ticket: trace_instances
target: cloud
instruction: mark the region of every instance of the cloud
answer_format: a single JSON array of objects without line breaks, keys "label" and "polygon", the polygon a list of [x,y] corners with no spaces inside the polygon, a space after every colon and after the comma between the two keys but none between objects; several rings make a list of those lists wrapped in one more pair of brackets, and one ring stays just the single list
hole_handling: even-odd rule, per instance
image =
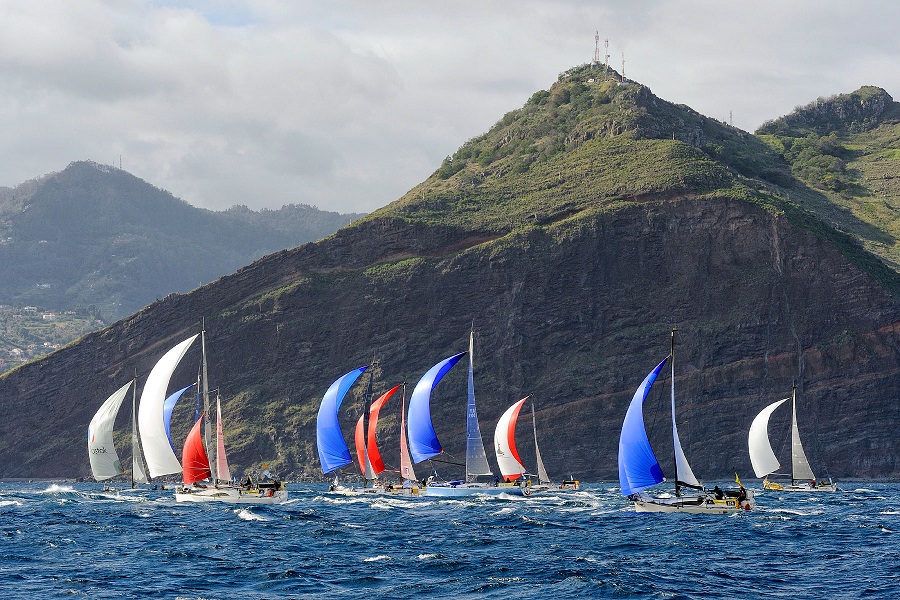
[{"label": "cloud", "polygon": [[182,2],[8,0],[0,4],[0,185],[11,186],[84,159],[117,164],[120,156],[125,169],[198,206],[220,210],[236,204],[276,208],[286,203],[309,203],[326,210],[368,212],[394,200],[432,173],[442,158],[553,83],[559,73],[593,58],[595,30],[609,42],[611,64],[619,70],[624,52],[626,73],[664,98],[749,130],[816,98],[876,84],[899,93],[895,63],[900,44],[893,31],[900,9],[889,1],[851,5],[832,0],[788,2],[764,0],[747,5],[696,0],[676,3],[647,0],[631,3],[523,0],[514,4],[466,1],[453,3],[254,0]]}]

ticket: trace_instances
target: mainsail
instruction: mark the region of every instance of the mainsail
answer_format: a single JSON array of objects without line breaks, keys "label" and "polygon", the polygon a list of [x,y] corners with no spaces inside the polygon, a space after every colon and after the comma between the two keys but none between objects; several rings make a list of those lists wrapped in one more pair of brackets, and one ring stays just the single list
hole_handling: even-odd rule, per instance
[{"label": "mainsail", "polygon": [[368,367],[363,366],[348,373],[333,382],[324,395],[317,416],[317,448],[323,473],[328,473],[352,462],[350,453],[341,431],[338,416],[338,410],[343,399],[346,394],[358,378]]},{"label": "mainsail", "polygon": [[796,396],[796,386],[792,395],[792,425],[791,436],[792,480],[814,480],[816,479],[810,467],[801,442],[799,432],[797,421]]},{"label": "mainsail", "polygon": [[534,437],[536,460],[538,473],[539,483],[552,483],[544,466],[539,448],[536,429],[536,423],[534,402],[533,399],[531,404],[532,416],[532,421]]},{"label": "mainsail", "polygon": [[125,473],[113,444],[113,429],[116,416],[129,388],[133,382],[129,381],[105,400],[90,422],[88,429],[88,451],[92,472],[95,479],[100,481]]},{"label": "mainsail", "polygon": [[216,476],[219,481],[230,481],[232,478],[229,468],[225,450],[222,415],[221,400],[217,393],[216,405],[217,403],[217,423],[216,427],[217,439],[216,464],[217,470]]},{"label": "mainsail", "polygon": [[413,462],[418,463],[441,453],[442,449],[433,426],[430,411],[430,395],[443,376],[467,353],[463,352],[447,358],[436,364],[420,379],[411,395],[408,414],[409,440],[409,448]]},{"label": "mainsail", "polygon": [[151,478],[181,472],[181,466],[168,440],[163,415],[166,390],[173,372],[189,347],[200,334],[195,334],[168,351],[151,370],[142,392],[138,418],[138,424],[145,457]]},{"label": "mainsail", "polygon": [[528,396],[515,403],[507,409],[499,419],[495,429],[495,448],[499,470],[505,481],[510,482],[521,478],[525,470],[515,444],[515,429],[519,413]]},{"label": "mainsail", "polygon": [[411,457],[409,451],[407,439],[406,416],[406,404],[405,397],[406,385],[403,384],[404,391],[401,400],[401,416],[400,439],[400,471],[403,478],[408,481],[416,481],[416,476],[414,471]]},{"label": "mainsail", "polygon": [[467,480],[472,480],[479,475],[493,475],[488,463],[478,420],[475,400],[474,385],[474,331],[470,331],[469,352],[467,415],[466,428],[467,432],[466,449],[466,470]]},{"label": "mainsail", "polygon": [[757,477],[763,477],[775,472],[780,468],[780,464],[771,446],[767,430],[770,417],[774,410],[789,399],[784,399],[772,403],[764,408],[753,420],[749,430],[748,439],[749,455],[754,472]]},{"label": "mainsail", "polygon": [[146,474],[144,469],[142,456],[139,443],[139,438],[137,424],[137,415],[136,392],[137,379],[135,375],[135,387],[132,391],[132,470],[131,484],[133,488],[135,483],[148,483],[149,479]]},{"label": "mainsail", "polygon": [[679,486],[684,485],[698,489],[702,489],[702,486],[692,471],[682,448],[678,434],[676,419],[675,396],[674,345],[675,332],[673,329],[671,341],[671,414],[673,438],[676,476],[675,489],[676,487],[676,495],[679,491]]},{"label": "mainsail", "polygon": [[664,477],[660,466],[651,448],[644,424],[642,409],[643,403],[651,387],[668,359],[668,356],[652,371],[648,374],[636,391],[626,413],[620,436],[618,455],[618,463],[621,494],[626,497],[663,481]]}]

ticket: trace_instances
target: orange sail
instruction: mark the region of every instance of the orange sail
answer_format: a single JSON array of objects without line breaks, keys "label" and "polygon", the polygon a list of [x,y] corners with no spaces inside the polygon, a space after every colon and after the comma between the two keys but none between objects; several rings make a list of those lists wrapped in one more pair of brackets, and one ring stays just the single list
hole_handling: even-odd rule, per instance
[{"label": "orange sail", "polygon": [[201,433],[201,424],[204,416],[200,417],[191,430],[185,441],[182,457],[183,479],[185,485],[189,485],[194,483],[211,477],[210,464],[204,445]]},{"label": "orange sail", "polygon": [[385,465],[376,444],[376,428],[380,410],[387,400],[391,398],[402,385],[397,385],[386,392],[371,404],[367,439],[365,445],[363,438],[363,417],[360,417],[355,432],[355,440],[359,464],[364,476],[366,472],[365,463],[365,457],[363,453],[363,448],[365,448],[368,454],[368,460],[374,474],[379,474],[385,470]]}]

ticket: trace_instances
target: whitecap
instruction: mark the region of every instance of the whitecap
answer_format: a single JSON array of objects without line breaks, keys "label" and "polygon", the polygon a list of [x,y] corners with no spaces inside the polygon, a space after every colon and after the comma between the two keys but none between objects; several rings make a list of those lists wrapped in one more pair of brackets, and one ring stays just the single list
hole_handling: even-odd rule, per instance
[{"label": "whitecap", "polygon": [[17,500],[3,500],[5,501],[0,501],[0,507],[11,506],[21,506],[23,505],[21,501]]},{"label": "whitecap", "polygon": [[393,558],[387,555],[377,555],[379,556],[372,557],[368,557],[363,559],[363,562],[373,562],[386,560],[390,560]]},{"label": "whitecap", "polygon": [[434,560],[440,558],[440,555],[435,553],[429,553],[427,554],[422,554],[418,555],[418,559],[421,560]]},{"label": "whitecap", "polygon": [[268,521],[269,519],[253,513],[247,509],[241,509],[236,512],[238,517],[243,520],[250,521]]},{"label": "whitecap", "polygon": [[47,489],[37,492],[40,493],[50,494],[65,493],[75,493],[75,490],[73,486],[60,485],[56,484],[51,484]]}]

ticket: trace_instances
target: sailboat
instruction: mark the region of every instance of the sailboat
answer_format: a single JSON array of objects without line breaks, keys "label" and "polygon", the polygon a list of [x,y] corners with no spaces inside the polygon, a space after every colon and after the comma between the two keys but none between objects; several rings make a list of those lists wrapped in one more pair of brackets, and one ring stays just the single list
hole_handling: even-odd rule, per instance
[{"label": "sailboat", "polygon": [[537,471],[537,483],[533,483],[526,471],[515,444],[515,431],[519,414],[522,406],[531,397],[526,397],[515,403],[506,410],[497,423],[494,440],[499,469],[505,482],[518,482],[523,495],[529,496],[533,494],[554,491],[578,491],[580,482],[572,478],[564,481],[560,484],[553,483],[546,470],[539,448],[537,434],[534,401],[531,401],[532,423]]},{"label": "sailboat", "polygon": [[756,477],[764,477],[763,484],[765,489],[784,491],[815,492],[835,492],[837,487],[830,477],[824,480],[817,479],[810,466],[801,442],[797,421],[796,394],[796,384],[792,390],[792,420],[791,429],[792,449],[791,453],[792,465],[790,485],[768,480],[769,475],[776,474],[780,464],[772,448],[768,435],[768,423],[772,413],[789,399],[783,399],[772,403],[765,407],[754,419],[749,430],[748,438],[749,454]]},{"label": "sailboat", "polygon": [[[621,494],[633,502],[637,512],[673,512],[723,514],[752,509],[756,505],[752,491],[744,489],[742,485],[739,490],[725,492],[716,487],[714,491],[705,490],[694,474],[683,451],[678,435],[675,408],[674,358],[675,332],[673,328],[671,340],[671,353],[649,373],[635,392],[624,419],[619,443],[618,462]],[[644,490],[665,481],[662,470],[653,452],[644,424],[642,407],[652,385],[665,365],[671,358],[671,413],[675,466],[675,495],[665,494],[652,495]]]},{"label": "sailboat", "polygon": [[360,469],[367,483],[372,480],[373,486],[365,485],[360,493],[386,493],[396,495],[419,495],[419,486],[414,474],[405,439],[405,417],[401,415],[401,441],[400,450],[402,483],[398,485],[388,483],[378,477],[387,470],[377,445],[376,430],[381,407],[398,391],[403,388],[401,411],[405,410],[405,384],[399,384],[385,392],[375,400],[359,419],[355,431],[355,442]]},{"label": "sailboat", "polygon": [[[208,414],[209,395],[206,362],[205,329],[169,350],[152,369],[142,392],[138,420],[138,426],[150,475],[154,477],[183,473],[184,484],[175,490],[175,499],[179,502],[218,502],[255,504],[281,502],[288,498],[282,482],[274,480],[241,487],[232,485],[225,452],[221,413],[221,399],[217,396],[217,446],[212,469],[208,457],[210,453],[204,446],[210,438],[210,422],[207,418],[205,435],[201,434],[200,425],[203,416]],[[179,462],[169,438],[166,417],[166,390],[173,373],[190,346],[199,335],[201,339],[203,396],[207,409],[195,425],[185,442],[183,457],[189,457],[185,465]],[[206,484],[200,482],[205,479],[210,481]],[[204,472],[203,478],[196,476]]]},{"label": "sailboat", "polygon": [[477,416],[474,391],[473,359],[474,349],[474,331],[470,335],[468,354],[464,352],[451,356],[434,365],[420,380],[415,387],[410,399],[409,414],[409,446],[413,462],[418,463],[439,455],[443,450],[435,432],[430,413],[430,397],[433,390],[448,371],[465,355],[469,354],[466,456],[466,479],[445,482],[437,481],[434,475],[429,478],[426,488],[427,496],[458,497],[479,494],[497,494],[513,491],[514,484],[501,484],[495,476],[492,482],[477,481],[480,476],[494,476],[487,461]]},{"label": "sailboat", "polygon": [[[363,366],[349,372],[335,380],[329,387],[323,397],[317,415],[317,449],[323,474],[329,474],[352,462],[351,454],[343,435],[338,418],[340,405],[349,390],[360,376],[367,370],[369,366]],[[337,475],[328,491],[347,494],[354,493],[353,488],[341,485]]]},{"label": "sailboat", "polygon": [[143,466],[143,462],[138,441],[136,403],[136,391],[137,381],[135,377],[108,397],[95,414],[88,426],[88,454],[93,475],[97,481],[103,481],[124,474],[124,470],[113,443],[113,432],[115,419],[129,389],[132,388],[132,454],[131,487],[134,488],[136,483],[147,483],[148,479]]}]

